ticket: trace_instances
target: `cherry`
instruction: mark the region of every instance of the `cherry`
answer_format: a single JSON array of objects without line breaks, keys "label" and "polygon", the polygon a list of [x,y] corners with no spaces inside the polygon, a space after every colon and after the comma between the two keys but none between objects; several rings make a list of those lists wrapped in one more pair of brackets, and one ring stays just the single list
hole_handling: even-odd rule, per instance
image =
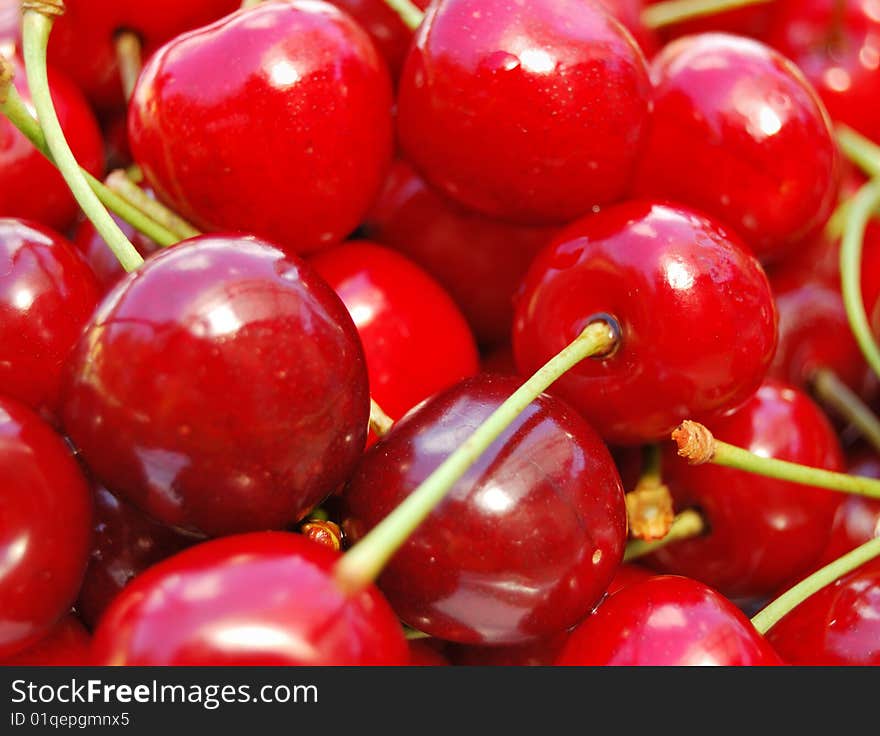
[{"label": "cherry", "polygon": [[572,403],[610,443],[635,444],[667,437],[680,421],[693,415],[718,415],[740,405],[759,387],[776,346],[776,314],[767,278],[756,259],[734,235],[707,218],[682,207],[637,200],[612,207],[574,223],[537,257],[527,276],[518,302],[514,330],[514,348],[520,372],[530,373],[572,339],[594,313],[607,312],[619,322],[622,342],[615,353],[604,360],[582,362],[559,380],[551,391]]},{"label": "cherry", "polygon": [[299,519],[344,481],[364,447],[369,411],[368,378],[356,329],[338,296],[303,261],[257,239],[217,235],[197,237],[157,253],[105,297],[71,356],[65,381],[62,410],[64,427],[99,481],[161,522],[213,535],[281,527]]},{"label": "cherry", "polygon": [[643,55],[630,35],[598,5],[577,0],[444,0],[431,4],[417,33],[402,73],[398,103],[398,131],[403,152],[430,183],[464,205],[488,215],[528,224],[561,224],[625,195],[645,134],[649,115],[650,85]]},{"label": "cherry", "polygon": [[728,666],[765,666],[783,664],[770,645],[758,634],[743,613],[721,595],[697,581],[675,576],[660,576],[622,589],[606,601],[572,633],[555,664],[563,666],[684,666],[705,665]]},{"label": "cherry", "polygon": [[412,262],[391,250],[366,242],[351,242],[323,252],[311,260],[311,265],[339,295],[353,319],[364,347],[372,397],[393,418],[399,418],[420,401],[479,371],[477,349],[467,324],[452,300],[437,283]]},{"label": "cherry", "polygon": [[[670,544],[653,554],[653,564],[665,571],[698,579],[730,597],[744,598],[770,595],[792,578],[809,571],[818,560],[828,542],[833,520],[842,497],[834,492],[786,482],[714,465],[691,466],[677,458],[670,447],[663,461],[663,477],[672,492],[678,509],[698,507],[710,528],[706,535]],[[760,455],[839,472],[844,466],[843,456],[835,432],[819,408],[804,393],[783,382],[768,380],[741,409],[711,424],[714,436]]]},{"label": "cherry", "polygon": [[791,62],[760,42],[722,34],[706,34],[682,38],[667,45],[653,61],[651,69],[655,86],[653,123],[634,189],[641,194],[668,197],[703,210],[737,231],[763,260],[776,260],[825,224],[836,202],[840,163],[829,119],[814,90]]},{"label": "cherry", "polygon": [[[329,4],[309,1],[260,4],[167,43],[146,64],[132,98],[129,115],[129,136],[134,157],[157,196],[202,230],[247,230],[277,243],[288,252],[306,252],[339,242],[357,226],[380,188],[391,154],[391,91],[387,70],[365,32],[348,16]],[[193,145],[193,131],[198,131],[199,145]]]},{"label": "cherry", "polygon": [[648,569],[639,565],[631,564],[624,564],[619,567],[606,592],[606,596],[611,596],[623,589],[632,585],[640,583],[653,577],[655,577],[655,573]]},{"label": "cherry", "polygon": [[455,666],[549,666],[553,664],[569,636],[567,632],[562,632],[549,638],[523,644],[506,646],[449,645],[446,651]]},{"label": "cherry", "polygon": [[109,607],[93,636],[93,656],[96,664],[202,666],[405,665],[410,658],[401,625],[373,585],[354,596],[343,593],[331,575],[338,554],[299,535],[281,532],[258,532],[201,543],[154,566],[132,581]]},{"label": "cherry", "polygon": [[[544,394],[534,401],[473,465],[390,561],[378,583],[398,615],[409,625],[445,640],[476,644],[515,644],[551,636],[577,623],[602,595],[622,558],[626,528],[622,486],[610,455],[594,431],[570,407]],[[363,456],[344,494],[347,508],[345,523],[355,542],[399,504],[520,384],[516,378],[482,375],[462,382],[435,396],[397,423],[388,435]]]},{"label": "cherry", "polygon": [[408,643],[410,657],[409,666],[449,666],[450,663],[445,656],[435,648],[423,640],[410,640]]},{"label": "cherry", "polygon": [[[89,220],[83,219],[76,227],[73,237],[73,242],[85,258],[96,277],[103,293],[109,291],[126,273],[119,261]],[[111,215],[116,223],[142,256],[146,257],[157,251],[159,247],[156,243],[140,233],[117,216]]]},{"label": "cherry", "polygon": [[645,4],[645,0],[598,0],[599,4],[603,6],[607,12],[618,20],[630,31],[644,53],[649,57],[653,55],[661,45],[656,33],[645,25],[642,14]]},{"label": "cherry", "polygon": [[[693,18],[667,27],[662,30],[665,37],[699,33],[711,31],[721,31],[734,34],[763,38],[768,31],[775,13],[775,7],[780,0],[773,0],[763,5],[757,5],[718,12],[699,18]],[[645,6],[655,5],[666,0],[642,0]]]},{"label": "cherry", "polygon": [[65,442],[31,410],[12,399],[0,396],[0,508],[0,549],[4,563],[0,569],[0,659],[22,651],[46,635],[73,604],[83,576],[89,551],[92,511],[90,491],[82,473]]},{"label": "cherry", "polygon": [[0,666],[81,666],[90,664],[90,635],[74,615],[69,614],[62,619],[43,637],[34,644],[15,655],[0,660]]},{"label": "cherry", "polygon": [[199,541],[199,537],[182,533],[152,520],[130,504],[117,498],[101,486],[95,488],[95,516],[94,539],[89,563],[76,605],[77,611],[88,626],[94,627],[107,607],[129,581],[154,564]]},{"label": "cherry", "polygon": [[[78,211],[75,201],[60,174],[4,116],[0,115],[0,216],[22,218],[35,221],[60,231],[66,229],[73,221]],[[50,77],[52,99],[68,140],[80,164],[93,175],[103,174],[103,148],[100,130],[96,120],[81,92],[61,74],[51,68]],[[0,53],[11,61],[15,70],[14,86],[24,101],[29,104],[30,98],[22,58],[0,42]]]},{"label": "cherry", "polygon": [[0,384],[3,394],[25,403],[51,420],[57,414],[63,366],[82,330],[97,305],[99,294],[96,278],[74,247],[63,237],[37,224],[9,218],[0,218]]},{"label": "cherry", "polygon": [[809,597],[772,627],[766,637],[788,664],[798,665],[839,666],[880,666],[880,558],[876,558]]}]

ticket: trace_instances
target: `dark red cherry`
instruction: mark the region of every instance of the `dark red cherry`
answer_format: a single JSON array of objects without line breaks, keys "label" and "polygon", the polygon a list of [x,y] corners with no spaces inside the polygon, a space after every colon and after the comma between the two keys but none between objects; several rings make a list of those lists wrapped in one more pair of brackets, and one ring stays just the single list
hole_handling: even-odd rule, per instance
[{"label": "dark red cherry", "polygon": [[551,666],[562,649],[569,635],[568,632],[562,632],[549,638],[517,645],[499,646],[451,645],[447,647],[446,652],[454,665],[465,666]]},{"label": "dark red cherry", "polygon": [[442,0],[431,5],[411,47],[401,78],[398,105],[398,133],[404,153],[426,179],[458,202],[490,216],[529,224],[562,224],[590,211],[593,206],[619,200],[627,189],[646,131],[649,115],[650,84],[643,55],[630,35],[599,5],[578,0]]},{"label": "dark red cherry", "polygon": [[159,252],[107,294],[85,331],[68,363],[62,408],[64,426],[99,481],[161,522],[213,535],[281,527],[299,519],[347,478],[364,446],[369,412],[369,391],[363,353],[354,324],[337,296],[307,263],[253,237],[200,236]]},{"label": "dark red cherry", "polygon": [[125,102],[119,72],[116,44],[117,34],[123,31],[134,32],[142,43],[142,58],[147,58],[164,42],[184,32],[201,26],[237,9],[241,0],[149,0],[65,0],[65,12],[56,20],[50,40],[49,55],[50,62],[65,70],[95,105],[103,109],[123,106]]},{"label": "dark red cherry", "polygon": [[48,634],[51,628],[70,610],[80,586],[88,557],[92,524],[91,493],[81,471],[64,440],[27,407],[6,397],[0,397],[0,545],[3,563],[0,567],[0,659],[18,653]]},{"label": "dark red cherry", "polygon": [[[4,116],[0,116],[0,216],[21,218],[35,221],[60,231],[65,230],[75,219],[78,208],[70,191],[60,174]],[[103,175],[103,145],[98,124],[81,92],[65,76],[50,68],[49,75],[52,99],[67,140],[80,165],[96,176]],[[23,62],[18,54],[10,55],[0,41],[0,51],[11,60],[15,71],[14,86],[24,101],[29,104],[30,98]]]},{"label": "dark red cherry", "polygon": [[451,664],[442,653],[432,646],[423,640],[410,640],[408,643],[410,657],[409,662],[409,666],[448,666]]},{"label": "dark red cherry", "polygon": [[[620,563],[625,542],[626,524],[622,487],[612,458],[596,433],[567,404],[543,394],[511,425],[455,486],[387,565],[378,583],[397,613],[409,625],[444,640],[476,644],[515,644],[549,637],[576,624],[602,595]],[[394,509],[520,385],[517,378],[483,375],[465,381],[433,397],[399,422],[385,438],[364,455],[345,492],[346,524],[355,541]]]},{"label": "dark red cherry", "polygon": [[[73,237],[73,242],[85,258],[96,277],[102,292],[106,294],[126,273],[116,257],[89,220],[83,219],[76,227]],[[111,214],[116,223],[142,256],[146,257],[158,250],[159,246],[153,241],[140,233],[117,216]]]},{"label": "dark red cherry", "polygon": [[760,42],[724,34],[702,34],[670,42],[652,62],[652,77],[655,85],[653,122],[648,144],[642,157],[635,188],[639,194],[671,198],[702,210],[739,232],[762,260],[777,259],[825,224],[836,203],[840,164],[829,118],[814,90],[791,62]]},{"label": "dark red cherry", "polygon": [[496,345],[510,340],[514,294],[533,258],[558,232],[558,228],[511,225],[469,211],[436,193],[414,171],[408,163],[400,160],[393,166],[382,193],[367,218],[365,229],[370,237],[399,251],[420,265],[446,288],[466,316],[480,342],[487,345]]},{"label": "dark red cherry", "polygon": [[622,589],[649,579],[655,577],[655,573],[647,568],[634,564],[623,564],[618,569],[606,592],[607,596],[611,596]]},{"label": "dark red cherry", "polygon": [[876,558],[814,594],[778,622],[767,634],[767,639],[787,663],[794,665],[839,666],[880,666],[880,559]]},{"label": "dark red cherry", "polygon": [[372,398],[394,419],[399,418],[419,402],[477,372],[479,368],[477,349],[467,323],[452,300],[435,281],[411,261],[389,249],[366,242],[351,242],[326,250],[311,260],[311,265],[339,295],[354,320],[364,348]]},{"label": "dark red cherry", "polygon": [[311,251],[342,241],[360,222],[380,188],[392,153],[391,90],[387,69],[366,33],[347,15],[327,3],[304,1],[263,3],[169,42],[146,64],[133,96],[129,114],[129,134],[133,156],[160,199],[203,230],[246,231],[271,240],[290,253]]},{"label": "dark red cherry", "polygon": [[714,590],[696,581],[676,576],[660,576],[624,588],[608,599],[572,633],[556,662],[559,666],[769,666],[783,664],[770,645],[761,637],[741,611]]},{"label": "dark red cherry", "polygon": [[12,666],[20,667],[29,666],[82,666],[90,664],[90,636],[78,619],[70,613],[51,629],[49,633],[32,645],[17,654],[0,660],[0,667]]},{"label": "dark red cherry", "polygon": [[95,488],[95,524],[91,556],[76,604],[77,611],[87,625],[94,628],[107,606],[131,580],[152,565],[182,550],[200,540],[197,536],[186,534],[156,522],[130,504],[117,498],[101,486]]},{"label": "dark red cherry", "polygon": [[[677,509],[698,508],[706,519],[709,532],[697,538],[671,544],[652,555],[653,564],[665,571],[698,579],[734,599],[770,595],[789,580],[811,570],[827,544],[841,495],[827,490],[785,482],[715,465],[689,466],[668,447],[663,459],[663,477],[674,497]],[[841,472],[845,465],[838,439],[825,416],[806,394],[787,384],[769,379],[741,409],[711,424],[710,429],[717,438],[763,456]]]},{"label": "dark red cherry", "polygon": [[636,444],[665,438],[685,418],[716,416],[743,403],[760,385],[776,347],[776,314],[767,278],[760,265],[738,238],[708,218],[682,207],[641,200],[611,207],[572,225],[538,256],[529,271],[517,305],[513,339],[518,367],[527,376],[572,341],[596,313],[609,313],[619,322],[622,338],[617,352],[603,360],[585,360],[556,382],[550,391],[570,401],[607,440],[618,444]]},{"label": "dark red cherry", "polygon": [[111,605],[95,632],[93,642],[94,662],[103,665],[223,666],[406,665],[410,659],[402,628],[393,613],[374,585],[351,597],[342,592],[331,575],[340,555],[301,536],[282,532],[264,532],[235,536],[203,543],[159,563],[135,579]]},{"label": "dark red cherry", "polygon": [[15,219],[0,218],[0,393],[27,404],[50,420],[57,414],[63,366],[86,323],[90,318],[99,300],[99,288],[94,275],[76,249],[62,236],[37,224]]},{"label": "dark red cherry", "polygon": [[876,104],[880,89],[880,13],[875,0],[777,0],[774,4],[773,22],[767,37],[768,42],[797,64],[817,90],[835,121],[849,125],[870,138],[880,141],[880,110]]}]

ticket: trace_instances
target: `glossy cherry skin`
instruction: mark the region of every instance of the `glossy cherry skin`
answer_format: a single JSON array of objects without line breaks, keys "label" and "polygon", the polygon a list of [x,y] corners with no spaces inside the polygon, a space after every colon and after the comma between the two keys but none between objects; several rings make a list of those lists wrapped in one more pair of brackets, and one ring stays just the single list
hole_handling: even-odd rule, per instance
[{"label": "glossy cherry skin", "polygon": [[42,637],[69,611],[78,591],[87,562],[91,538],[92,510],[91,494],[81,471],[64,440],[27,407],[11,399],[0,397],[0,556],[5,562],[0,569],[0,659],[23,650]]},{"label": "glossy cherry skin", "polygon": [[0,667],[11,666],[21,667],[28,666],[82,666],[90,664],[90,637],[88,632],[74,615],[69,614],[53,627],[48,634],[29,647],[15,655],[0,660]]},{"label": "glossy cherry skin", "polygon": [[778,622],[767,634],[768,640],[788,664],[826,666],[880,666],[880,559],[876,558],[811,596]]},{"label": "glossy cherry skin", "polygon": [[164,42],[182,33],[202,26],[238,9],[241,0],[149,0],[65,0],[65,13],[56,20],[50,37],[49,52],[50,62],[65,70],[96,106],[103,109],[125,106],[125,102],[120,79],[115,40],[120,31],[133,31],[142,43],[142,56],[145,60]]},{"label": "glossy cherry skin", "polygon": [[[652,555],[652,563],[664,571],[699,579],[731,598],[759,597],[772,594],[788,580],[810,570],[827,545],[834,517],[843,496],[831,491],[785,482],[715,465],[691,466],[676,456],[671,446],[663,457],[663,476],[672,493],[677,509],[698,508],[706,519],[709,532],[697,538],[671,544]],[[716,438],[764,456],[841,472],[846,467],[838,440],[826,417],[807,395],[787,384],[769,379],[742,408],[709,426]]]},{"label": "glossy cherry skin", "polygon": [[[95,229],[93,224],[87,219],[79,222],[73,234],[73,242],[82,254],[96,277],[102,294],[105,294],[125,276],[125,271],[105,241]],[[140,233],[117,216],[110,213],[114,220],[142,256],[146,257],[157,251],[159,247],[156,243]]]},{"label": "glossy cherry skin", "polygon": [[589,211],[593,206],[615,201],[624,195],[646,132],[649,115],[650,84],[644,58],[631,36],[597,4],[571,0],[442,0],[431,5],[415,37],[400,80],[398,104],[398,133],[403,152],[430,183],[466,207],[501,219],[531,224],[563,224]]},{"label": "glossy cherry skin", "polygon": [[648,144],[640,163],[635,189],[641,195],[667,197],[706,212],[737,231],[762,260],[776,260],[825,224],[835,206],[840,174],[839,158],[829,119],[817,95],[795,66],[775,51],[757,41],[721,34],[704,34],[680,39],[667,45],[652,62],[651,71],[655,87],[653,122]]},{"label": "glossy cherry skin", "polygon": [[201,543],[154,566],[133,581],[112,604],[93,635],[93,659],[99,665],[189,666],[406,665],[410,659],[403,630],[387,603],[373,585],[353,596],[343,593],[333,578],[333,568],[340,555],[299,535],[281,532],[258,532]]},{"label": "glossy cherry skin", "polygon": [[398,250],[421,266],[444,286],[464,313],[480,343],[490,346],[509,341],[513,314],[514,295],[533,258],[558,233],[558,228],[515,225],[492,219],[469,211],[437,193],[402,159],[393,166],[383,190],[363,225],[370,238]]},{"label": "glossy cherry skin", "polygon": [[[78,210],[75,200],[60,174],[4,116],[0,116],[0,217],[17,217],[35,221],[60,231],[66,229],[73,221]],[[80,165],[96,176],[103,175],[103,146],[99,126],[82,94],[65,76],[50,68],[49,76],[52,99],[67,140]],[[5,46],[0,38],[0,52],[12,61],[15,73],[13,84],[24,102],[31,103],[22,58],[17,54],[11,55],[12,46]]]},{"label": "glossy cherry skin", "polygon": [[76,249],[62,236],[35,223],[9,218],[0,218],[0,392],[27,404],[50,420],[57,414],[63,365],[99,301],[99,288],[94,275]]},{"label": "glossy cherry skin", "polygon": [[[383,571],[379,584],[397,613],[408,625],[444,640],[475,644],[516,644],[552,636],[578,623],[602,595],[622,558],[626,529],[622,489],[612,458],[596,433],[567,404],[543,394],[496,440],[407,541]],[[354,542],[394,509],[520,385],[516,378],[482,374],[433,397],[398,422],[389,434],[365,454],[345,491],[346,523]]]},{"label": "glossy cherry skin", "polygon": [[393,418],[397,419],[422,400],[479,371],[477,347],[466,321],[452,300],[438,284],[415,264],[392,250],[367,242],[351,242],[322,252],[311,260],[312,267],[339,295],[354,320],[364,348],[372,398]]},{"label": "glossy cherry skin", "polygon": [[91,556],[76,604],[77,612],[86,624],[94,628],[108,605],[131,580],[151,566],[201,540],[197,536],[184,533],[156,522],[130,504],[119,499],[101,486],[94,489],[95,507],[95,522]]},{"label": "glossy cherry skin", "polygon": [[246,231],[270,239],[290,253],[313,251],[342,240],[359,224],[380,187],[391,159],[391,88],[387,70],[367,35],[350,17],[325,2],[269,2],[236,13],[203,29],[178,37],[159,50],[145,66],[132,99],[129,115],[129,136],[133,155],[158,197],[202,230]]},{"label": "glossy cherry skin", "polygon": [[656,52],[660,45],[660,41],[656,33],[644,24],[642,14],[645,4],[644,0],[598,0],[599,4],[603,6],[610,14],[622,23],[633,36],[646,56],[650,57]]},{"label": "glossy cherry skin", "polygon": [[783,664],[772,648],[757,632],[742,612],[720,594],[697,581],[675,576],[659,576],[623,589],[608,599],[572,633],[556,662],[560,666],[773,666]]},{"label": "glossy cherry skin", "polygon": [[518,301],[512,341],[520,373],[528,376],[577,337],[595,315],[605,313],[616,319],[621,331],[619,348],[608,358],[583,361],[558,380],[550,390],[573,404],[609,443],[638,444],[665,438],[684,418],[714,417],[743,403],[760,386],[776,346],[776,314],[767,277],[758,262],[736,236],[709,219],[686,208],[649,201],[635,201],[611,207],[571,225],[533,261]]},{"label": "glossy cherry skin", "polygon": [[282,527],[299,519],[346,479],[364,446],[369,410],[369,391],[363,353],[354,324],[338,297],[305,262],[252,237],[200,236],[157,253],[107,295],[88,324],[68,363],[62,401],[63,426],[100,483],[164,523],[212,535]]},{"label": "glossy cherry skin", "polygon": [[880,13],[874,0],[777,0],[774,4],[774,20],[766,40],[796,63],[816,89],[836,122],[847,124],[871,138],[880,141],[880,112],[876,103],[880,90]]}]

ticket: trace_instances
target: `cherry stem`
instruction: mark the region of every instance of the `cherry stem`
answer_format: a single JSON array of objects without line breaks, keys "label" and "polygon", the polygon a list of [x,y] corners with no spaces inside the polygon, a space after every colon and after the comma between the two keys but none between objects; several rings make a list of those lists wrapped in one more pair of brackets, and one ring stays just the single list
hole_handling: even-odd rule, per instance
[{"label": "cherry stem", "polygon": [[105,183],[110,189],[153,220],[161,225],[176,236],[178,240],[184,240],[202,234],[195,227],[155,199],[151,197],[129,177],[126,171],[119,169],[112,172],[106,179]]},{"label": "cherry stem", "polygon": [[439,503],[453,486],[481,456],[485,451],[533,401],[569,369],[587,358],[602,358],[613,352],[619,341],[619,330],[611,318],[597,315],[573,342],[552,358],[507,399],[397,507],[346,553],[336,565],[335,576],[339,585],[350,594],[356,594],[376,579],[388,561]]},{"label": "cherry stem", "polygon": [[845,493],[880,499],[880,480],[846,474],[802,465],[778,459],[759,456],[747,450],[715,439],[709,430],[700,423],[686,420],[673,432],[672,439],[678,444],[678,454],[692,465],[699,465],[709,463],[779,480]]},{"label": "cherry stem", "polygon": [[662,460],[659,445],[654,444],[643,447],[643,456],[642,471],[634,489],[625,495],[629,535],[636,540],[652,541],[662,539],[668,534],[674,519],[674,503],[669,489],[662,481]]},{"label": "cherry stem", "polygon": [[[44,135],[37,122],[31,115],[14,86],[3,80],[11,80],[11,64],[0,55],[0,111],[51,163],[55,164]],[[88,172],[81,169],[89,185],[102,203],[125,221],[160,245],[165,246],[178,242],[179,238],[172,233],[148,218],[139,210],[125,201]]]},{"label": "cherry stem", "polygon": [[36,114],[44,133],[47,145],[60,172],[82,210],[111,249],[125,271],[133,271],[143,263],[143,259],[104,207],[88,183],[65,138],[52,101],[48,78],[46,62],[47,45],[55,14],[47,15],[25,3],[22,25],[22,40],[26,74]]},{"label": "cherry stem", "polygon": [[419,640],[424,639],[431,638],[431,635],[409,627],[404,627],[404,635],[406,640]]},{"label": "cherry stem", "polygon": [[132,95],[143,65],[142,52],[142,44],[139,36],[131,31],[120,31],[115,38],[115,47],[125,101],[129,101]]},{"label": "cherry stem", "polygon": [[660,482],[662,478],[662,456],[659,444],[655,444],[645,445],[642,451],[642,468],[639,481],[637,486],[645,482]]},{"label": "cherry stem", "polygon": [[880,179],[875,179],[862,187],[854,198],[844,228],[840,251],[840,265],[842,294],[845,308],[851,329],[865,359],[874,372],[880,377],[880,350],[874,337],[864,305],[861,286],[861,260],[866,227],[874,212],[880,205]]},{"label": "cherry stem", "polygon": [[424,19],[425,13],[410,0],[385,0],[386,5],[395,11],[405,25],[412,30],[416,30],[420,25]]},{"label": "cherry stem", "polygon": [[641,14],[642,24],[651,29],[658,29],[690,20],[722,13],[727,11],[755,5],[766,4],[774,0],[667,0],[644,9]]},{"label": "cherry stem", "polygon": [[663,538],[651,541],[639,540],[632,540],[627,543],[623,560],[627,562],[644,557],[674,542],[693,538],[702,535],[706,530],[706,525],[702,516],[697,510],[687,509],[675,517],[667,533]]},{"label": "cherry stem", "polygon": [[392,429],[394,422],[382,409],[376,401],[371,396],[370,403],[369,429],[372,430],[377,437],[383,437]]},{"label": "cherry stem", "polygon": [[812,595],[880,555],[880,538],[874,538],[814,573],[781,595],[756,614],[751,620],[757,631],[763,635],[790,612]]},{"label": "cherry stem", "polygon": [[246,9],[254,7],[260,4],[263,0],[242,0],[240,7],[240,9]]},{"label": "cherry stem", "polygon": [[880,176],[880,147],[872,141],[846,125],[837,125],[836,130],[837,143],[844,154],[850,161],[870,177]]},{"label": "cherry stem", "polygon": [[813,374],[811,381],[813,392],[820,401],[858,430],[862,437],[869,442],[876,451],[880,454],[880,420],[861,398],[858,394],[851,389],[830,369],[820,369]]}]

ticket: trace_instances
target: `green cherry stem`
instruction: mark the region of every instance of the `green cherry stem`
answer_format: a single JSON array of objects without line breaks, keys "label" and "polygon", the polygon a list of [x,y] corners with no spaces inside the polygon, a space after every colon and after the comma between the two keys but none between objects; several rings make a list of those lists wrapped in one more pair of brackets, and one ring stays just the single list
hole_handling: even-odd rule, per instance
[{"label": "green cherry stem", "polygon": [[425,14],[423,11],[410,0],[385,0],[386,5],[395,11],[405,25],[412,30],[416,30],[421,24]]},{"label": "green cherry stem", "polygon": [[828,369],[820,369],[813,374],[810,382],[814,393],[821,403],[826,406],[858,430],[861,435],[880,454],[880,420],[858,395],[851,389],[832,371]]},{"label": "green cherry stem", "polygon": [[550,360],[509,397],[423,482],[409,496],[347,552],[336,565],[335,576],[340,586],[351,594],[357,593],[377,578],[388,561],[456,483],[479,458],[483,453],[535,399],[568,370],[587,358],[601,358],[612,353],[619,341],[619,331],[609,318],[597,315],[576,339]]},{"label": "green cherry stem", "polygon": [[675,517],[666,535],[662,539],[652,541],[632,540],[627,543],[623,561],[628,562],[648,555],[674,542],[696,537],[706,532],[706,524],[701,514],[694,509],[687,509]]},{"label": "green cherry stem", "polygon": [[837,125],[836,130],[836,136],[839,147],[848,159],[870,177],[880,176],[880,147],[872,141],[846,125]]},{"label": "green cherry stem", "polygon": [[[46,14],[43,9],[35,9],[38,3],[26,1],[23,5],[22,40],[26,74],[36,114],[45,135],[47,145],[58,168],[79,205],[116,256],[125,271],[133,271],[143,263],[143,259],[104,207],[88,183],[66,140],[52,102],[46,66],[46,55],[48,40],[57,11],[53,10]],[[53,8],[63,7],[63,3],[56,3]]]},{"label": "green cherry stem", "polygon": [[143,66],[142,51],[142,44],[139,36],[131,31],[121,31],[115,37],[115,48],[125,100],[130,100],[135,86]]},{"label": "green cherry stem", "polygon": [[718,14],[727,11],[757,5],[766,4],[774,0],[668,0],[649,7],[642,11],[641,18],[644,25],[652,29],[657,29],[694,19]]},{"label": "green cherry stem", "polygon": [[765,634],[785,616],[812,595],[871,560],[880,556],[880,538],[874,538],[814,573],[778,597],[760,611],[750,620],[759,633]]},{"label": "green cherry stem", "polygon": [[704,425],[686,419],[672,434],[672,439],[678,444],[678,454],[693,465],[710,463],[788,482],[874,498],[880,498],[880,480],[846,474],[802,465],[773,458],[762,457],[742,448],[717,440]]},{"label": "green cherry stem", "polygon": [[862,187],[854,198],[844,226],[840,252],[841,285],[844,304],[852,332],[867,362],[876,375],[880,376],[880,351],[872,331],[863,301],[861,286],[861,262],[865,231],[869,220],[880,205],[880,179],[875,179]]},{"label": "green cherry stem", "polygon": [[150,218],[174,234],[178,240],[188,239],[201,234],[195,227],[155,199],[151,197],[140,187],[134,182],[124,170],[120,169],[111,172],[105,182],[106,186]]}]

